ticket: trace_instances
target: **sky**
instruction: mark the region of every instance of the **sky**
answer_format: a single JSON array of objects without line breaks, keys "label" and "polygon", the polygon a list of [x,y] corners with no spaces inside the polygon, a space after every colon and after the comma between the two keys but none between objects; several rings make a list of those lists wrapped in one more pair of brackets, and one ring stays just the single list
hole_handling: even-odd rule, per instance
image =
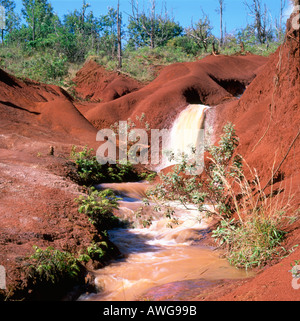
[{"label": "sky", "polygon": [[[179,22],[179,24],[185,28],[191,25],[191,21],[196,22],[202,17],[202,10],[207,14],[214,29],[212,31],[215,36],[219,37],[220,20],[217,12],[218,6],[218,0],[156,0],[157,6],[157,12],[161,12],[162,4],[165,3],[170,16],[174,17],[175,22]],[[251,23],[252,19],[247,12],[244,0],[224,0],[225,6],[223,17],[224,27],[226,23],[226,32],[231,33],[238,29],[245,27],[247,23]],[[81,8],[83,0],[49,0],[58,16],[62,18],[64,14]],[[91,6],[88,10],[92,10],[95,16],[99,16],[107,13],[107,10],[110,6],[116,8],[118,0],[86,0]],[[260,0],[267,6],[270,19],[274,20],[279,18],[280,10],[280,0]],[[123,14],[125,24],[131,9],[130,0],[120,0],[120,9]],[[291,1],[285,0],[285,16],[284,22],[288,18],[292,10]],[[150,6],[150,0],[138,0],[141,10],[144,6],[145,12]],[[20,12],[22,5],[22,0],[15,0],[17,12]],[[251,0],[246,1],[251,2]]]}]

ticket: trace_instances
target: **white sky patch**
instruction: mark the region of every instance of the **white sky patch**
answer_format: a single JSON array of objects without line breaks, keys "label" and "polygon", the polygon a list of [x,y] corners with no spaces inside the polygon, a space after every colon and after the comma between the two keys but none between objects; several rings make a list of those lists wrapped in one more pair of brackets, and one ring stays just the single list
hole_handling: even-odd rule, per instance
[{"label": "white sky patch", "polygon": [[283,13],[283,17],[287,19],[289,18],[294,9],[294,6],[291,0],[290,2],[289,0],[288,5],[284,10]]}]

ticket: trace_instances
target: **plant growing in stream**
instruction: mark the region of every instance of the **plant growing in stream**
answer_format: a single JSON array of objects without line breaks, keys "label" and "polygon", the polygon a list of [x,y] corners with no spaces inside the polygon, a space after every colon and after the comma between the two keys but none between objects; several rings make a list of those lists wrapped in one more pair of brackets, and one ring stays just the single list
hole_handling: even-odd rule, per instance
[{"label": "plant growing in stream", "polygon": [[109,164],[102,165],[98,162],[93,150],[86,147],[82,151],[77,151],[77,147],[73,145],[70,157],[75,163],[77,167],[77,173],[81,184],[88,185],[97,184],[105,182],[112,182],[135,181],[140,179],[138,174],[133,167],[129,162],[125,163]]},{"label": "plant growing in stream", "polygon": [[[197,207],[200,212],[205,211],[209,214],[214,214],[217,210],[220,215],[229,215],[230,211],[230,201],[224,191],[225,187],[223,182],[219,176],[220,172],[224,177],[233,179],[241,172],[242,164],[240,155],[233,156],[235,149],[238,145],[238,139],[233,124],[229,123],[223,128],[223,133],[217,146],[212,146],[206,147],[206,151],[210,154],[210,162],[204,169],[204,173],[199,176],[193,175],[187,175],[186,173],[192,172],[196,165],[196,161],[191,162],[186,154],[179,155],[178,159],[172,153],[170,160],[176,159],[177,163],[169,173],[165,174],[160,174],[160,183],[156,185],[154,189],[149,190],[148,195],[152,200],[165,204],[170,201],[179,201],[187,210],[191,204]],[[209,203],[214,207],[213,211],[204,205]],[[192,155],[196,153],[192,148]]]},{"label": "plant growing in stream", "polygon": [[[272,187],[268,196],[261,187],[258,175],[249,168],[251,180],[246,178],[243,169],[243,158],[234,153],[239,141],[232,124],[228,123],[223,129],[223,133],[217,145],[205,147],[209,156],[204,168],[204,172],[199,176],[192,176],[184,174],[195,165],[189,162],[186,155],[182,155],[179,163],[167,174],[160,174],[161,183],[157,184],[148,194],[149,198],[167,209],[170,201],[179,201],[187,210],[191,204],[196,206],[199,211],[205,212],[209,215],[216,215],[219,219],[219,224],[212,235],[220,245],[226,248],[226,255],[230,263],[238,267],[249,268],[262,265],[278,253],[278,248],[285,235],[284,226],[292,219],[284,214],[290,209],[290,196],[286,203],[281,203],[275,197],[281,190],[273,191]],[[205,204],[211,205],[213,209],[207,208]]]},{"label": "plant growing in stream", "polygon": [[117,217],[113,215],[113,210],[118,208],[118,201],[120,198],[116,197],[112,190],[108,189],[101,191],[96,190],[95,188],[90,188],[88,195],[80,196],[74,200],[79,203],[79,207],[78,211],[81,213],[85,213],[88,217],[90,222],[96,227],[98,231],[102,231],[116,227],[120,225],[120,221]]}]

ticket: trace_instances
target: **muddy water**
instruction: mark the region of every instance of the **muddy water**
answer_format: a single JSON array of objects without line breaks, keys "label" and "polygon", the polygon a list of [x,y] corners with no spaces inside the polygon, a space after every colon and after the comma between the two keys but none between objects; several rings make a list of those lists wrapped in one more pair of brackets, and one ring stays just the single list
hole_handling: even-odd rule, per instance
[{"label": "muddy water", "polygon": [[171,133],[171,137],[170,148],[174,153],[189,153],[189,147],[198,147],[200,142],[199,143],[200,135],[199,137],[200,131],[203,127],[205,115],[205,111],[210,108],[205,105],[191,104],[179,114],[172,127]]},{"label": "muddy water", "polygon": [[[220,252],[200,245],[200,240],[205,237],[209,223],[199,217],[199,212],[194,209],[187,210],[177,205],[175,215],[179,222],[171,228],[168,226],[169,220],[165,218],[156,219],[149,228],[121,229],[109,231],[110,238],[119,248],[124,255],[122,259],[116,261],[104,268],[96,271],[96,283],[99,289],[99,293],[91,295],[85,299],[89,300],[110,301],[131,301],[136,299],[151,288],[171,282],[196,279],[213,280],[244,278],[249,276],[243,271],[230,266],[226,260],[220,258]],[[141,204],[138,198],[143,196],[148,185],[139,183],[125,183],[121,184],[105,184],[102,188],[113,188],[125,197],[120,203],[120,211],[127,211],[126,215],[133,216],[135,211]]]}]

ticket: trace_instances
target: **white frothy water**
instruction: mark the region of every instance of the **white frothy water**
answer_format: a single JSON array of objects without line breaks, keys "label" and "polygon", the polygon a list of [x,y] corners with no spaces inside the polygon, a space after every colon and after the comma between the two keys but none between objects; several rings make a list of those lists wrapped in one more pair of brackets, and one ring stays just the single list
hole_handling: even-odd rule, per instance
[{"label": "white frothy water", "polygon": [[[158,171],[163,170],[162,169],[177,163],[176,157],[183,154],[188,155],[189,159],[193,159],[192,150],[194,147],[197,151],[198,155],[203,155],[204,149],[204,127],[205,111],[211,107],[199,104],[191,104],[179,114],[174,123],[170,131],[169,136],[167,140],[167,148],[163,152],[163,156],[160,165],[155,168]],[[170,155],[171,152],[175,155],[175,159],[171,160],[165,155]]]},{"label": "white frothy water", "polygon": [[[205,236],[210,223],[196,208],[187,209],[178,204],[174,203],[176,223],[162,215],[157,217],[148,228],[122,229],[109,231],[110,238],[124,255],[124,258],[116,261],[104,268],[96,271],[96,283],[99,289],[99,293],[90,295],[85,299],[102,301],[135,300],[150,288],[172,282],[185,280],[202,279],[210,280],[243,278],[249,276],[245,272],[230,266],[226,260],[220,258],[220,253],[207,247],[201,246],[201,241]],[[189,105],[177,118],[172,129],[170,147],[173,151],[188,154],[188,146],[197,146],[201,137],[199,133],[203,126],[205,111],[209,107],[202,105]],[[136,210],[141,206],[141,202],[126,202],[126,195],[135,198],[141,198],[147,185],[136,183],[106,184],[104,188],[112,188],[120,192],[125,197],[120,203],[120,210],[125,216],[134,220]]]},{"label": "white frothy water", "polygon": [[201,142],[201,130],[203,127],[205,112],[209,107],[205,105],[198,105],[190,105],[180,113],[178,117],[175,121],[171,131],[171,140],[170,149],[175,153],[184,153],[189,154],[191,147],[198,147]]},{"label": "white frothy water", "polygon": [[[95,271],[96,277],[96,282],[99,292],[82,299],[102,301],[130,301],[138,299],[143,293],[153,287],[171,282],[201,278],[209,280],[243,278],[247,276],[245,272],[230,266],[226,260],[220,258],[220,253],[208,247],[201,246],[200,240],[206,236],[209,221],[199,216],[199,212],[195,209],[187,210],[174,203],[176,207],[174,216],[177,220],[177,224],[172,224],[172,229],[168,225],[172,220],[162,217],[153,221],[150,227],[146,228],[126,229],[120,229],[109,231],[109,236],[112,241],[120,250],[124,257],[99,270]],[[122,201],[122,211],[131,211],[134,217],[134,211],[140,204]],[[124,192],[124,185],[120,188]]]}]

